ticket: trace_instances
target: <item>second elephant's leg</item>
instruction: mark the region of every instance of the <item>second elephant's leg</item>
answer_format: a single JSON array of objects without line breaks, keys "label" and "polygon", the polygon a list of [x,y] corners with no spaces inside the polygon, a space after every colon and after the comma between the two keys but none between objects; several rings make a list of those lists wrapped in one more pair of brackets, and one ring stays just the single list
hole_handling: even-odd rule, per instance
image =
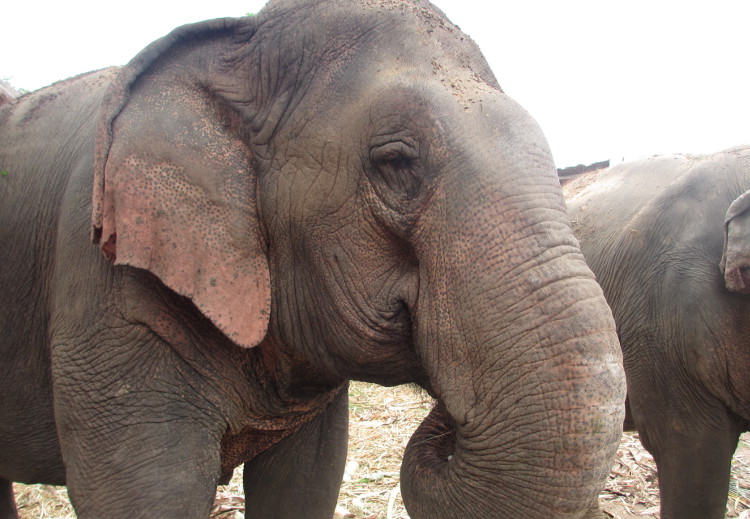
[{"label": "second elephant's leg", "polygon": [[641,439],[656,461],[659,481],[662,519],[723,519],[725,514],[731,467],[731,460],[738,441],[740,432],[734,420],[722,409],[716,409],[711,416],[701,415],[699,419],[685,417],[679,424],[674,421],[660,430],[639,428]]},{"label": "second elephant's leg", "polygon": [[329,406],[325,412],[293,434],[244,465],[244,482],[246,502],[246,518],[251,519],[290,519],[303,517],[307,519],[329,519],[333,516],[343,475],[347,453],[348,431],[348,387],[344,386],[340,394]]}]

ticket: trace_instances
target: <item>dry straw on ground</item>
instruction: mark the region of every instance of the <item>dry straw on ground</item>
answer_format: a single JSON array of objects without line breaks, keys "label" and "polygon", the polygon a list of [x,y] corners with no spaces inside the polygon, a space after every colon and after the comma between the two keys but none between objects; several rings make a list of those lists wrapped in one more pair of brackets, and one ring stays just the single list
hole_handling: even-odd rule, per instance
[{"label": "dry straw on ground", "polygon": [[[408,519],[399,490],[399,468],[403,451],[410,436],[432,405],[431,398],[411,387],[385,388],[365,383],[353,383],[350,392],[350,441],[346,475],[340,494],[336,518],[371,519]],[[659,504],[655,465],[651,456],[643,449],[634,433],[625,433],[612,472],[600,497],[601,507],[614,519],[659,518]],[[16,485],[16,493],[21,519],[74,519],[74,514],[68,502],[65,489],[41,485],[30,486]],[[750,519],[750,437],[744,436],[734,458],[727,518]],[[245,504],[242,495],[240,470],[230,485],[219,489],[211,518],[230,519],[242,519]]]}]

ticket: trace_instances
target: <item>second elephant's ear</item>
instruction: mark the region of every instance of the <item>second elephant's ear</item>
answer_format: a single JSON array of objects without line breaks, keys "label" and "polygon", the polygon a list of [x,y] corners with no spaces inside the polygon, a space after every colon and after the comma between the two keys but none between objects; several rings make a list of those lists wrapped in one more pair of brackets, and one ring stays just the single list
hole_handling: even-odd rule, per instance
[{"label": "second elephant's ear", "polygon": [[726,214],[724,225],[724,247],[720,265],[721,270],[724,277],[726,287],[730,290],[744,294],[750,294],[750,189],[733,201]]},{"label": "second elephant's ear", "polygon": [[187,47],[199,48],[199,42],[232,30],[241,22],[233,20],[216,20],[180,28],[145,49],[121,71],[105,99],[97,135],[93,203],[93,237],[112,264],[135,266],[152,272],[168,287],[191,300],[214,324],[236,343],[247,348],[258,344],[265,337],[270,311],[270,284],[268,264],[257,211],[256,190],[257,176],[243,130],[242,118],[222,101],[210,84],[211,74],[192,72]]}]

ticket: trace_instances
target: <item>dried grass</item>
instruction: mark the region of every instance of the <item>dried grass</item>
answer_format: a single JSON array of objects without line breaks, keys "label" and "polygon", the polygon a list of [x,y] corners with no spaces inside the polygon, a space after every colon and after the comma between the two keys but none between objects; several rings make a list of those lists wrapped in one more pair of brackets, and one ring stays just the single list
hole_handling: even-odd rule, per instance
[{"label": "dried grass", "polygon": [[[399,471],[402,454],[410,436],[432,406],[432,400],[420,391],[410,387],[388,388],[362,383],[353,383],[350,392],[350,444],[345,479],[340,492],[336,518],[370,519],[408,519],[399,490]],[[659,518],[659,500],[655,465],[652,458],[642,447],[635,433],[625,433],[618,451],[616,462],[600,497],[600,504],[603,510],[615,519]],[[64,488],[42,485],[16,485],[15,489],[20,519],[74,519],[75,515],[69,504]],[[744,434],[734,457],[727,514],[727,518],[750,519],[750,436]],[[211,517],[223,519],[244,519],[244,499],[242,495],[241,472],[238,468],[230,485],[219,488]]]},{"label": "dried grass", "polygon": [[350,435],[347,467],[339,498],[338,517],[365,519],[408,519],[399,490],[399,474],[402,455],[410,436],[432,407],[432,399],[420,390],[410,387],[386,388],[371,384],[353,383],[350,390]]}]

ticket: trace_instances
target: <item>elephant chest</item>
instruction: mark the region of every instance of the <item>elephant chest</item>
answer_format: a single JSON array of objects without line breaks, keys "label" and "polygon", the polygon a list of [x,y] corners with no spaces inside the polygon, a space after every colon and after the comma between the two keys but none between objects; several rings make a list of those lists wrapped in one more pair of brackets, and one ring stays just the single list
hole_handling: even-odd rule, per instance
[{"label": "elephant chest", "polygon": [[225,433],[221,443],[221,475],[219,484],[228,484],[232,477],[234,469],[241,464],[250,460],[288,436],[295,431],[297,427],[281,430],[262,430],[248,427],[236,434]]},{"label": "elephant chest", "polygon": [[241,464],[249,461],[294,433],[301,427],[311,421],[327,408],[331,401],[340,393],[337,389],[332,391],[323,393],[304,405],[300,404],[287,409],[287,413],[271,416],[264,416],[246,417],[244,426],[236,433],[227,431],[221,439],[221,471],[220,484],[226,484],[231,480],[234,469]]}]

